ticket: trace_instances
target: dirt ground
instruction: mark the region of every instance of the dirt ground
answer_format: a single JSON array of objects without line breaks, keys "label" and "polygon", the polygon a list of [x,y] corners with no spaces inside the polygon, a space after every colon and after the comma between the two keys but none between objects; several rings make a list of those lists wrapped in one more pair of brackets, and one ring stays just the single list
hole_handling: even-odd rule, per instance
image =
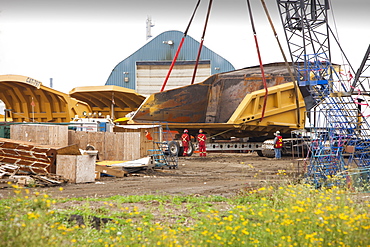
[{"label": "dirt ground", "polygon": [[[293,180],[298,177],[298,173],[302,170],[302,164],[299,164],[297,160],[290,157],[284,157],[280,160],[276,160],[269,158],[260,157],[254,153],[212,153],[205,157],[200,157],[196,154],[190,157],[179,157],[178,164],[178,169],[151,169],[132,174],[126,177],[121,178],[111,177],[102,177],[94,183],[74,184],[65,184],[62,191],[59,186],[55,187],[34,188],[31,190],[36,190],[50,195],[54,197],[72,198],[75,197],[107,197],[115,195],[133,195],[156,194],[179,195],[218,195],[227,197],[235,195],[241,191],[258,186],[265,186],[272,183],[277,183],[288,179]],[[0,199],[12,195],[13,188],[4,188],[0,190]]]}]

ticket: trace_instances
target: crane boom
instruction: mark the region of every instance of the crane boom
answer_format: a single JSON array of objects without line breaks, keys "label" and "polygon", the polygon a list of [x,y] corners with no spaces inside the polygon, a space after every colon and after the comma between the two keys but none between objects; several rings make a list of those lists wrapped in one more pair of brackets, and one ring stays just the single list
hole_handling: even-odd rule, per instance
[{"label": "crane boom", "polygon": [[[313,119],[311,125],[310,163],[305,176],[309,183],[314,183],[317,187],[332,185],[329,178],[337,176],[338,183],[345,182],[349,185],[352,179],[358,176],[359,172],[366,175],[360,183],[369,183],[370,165],[370,126],[360,106],[370,106],[363,84],[356,83],[361,72],[358,72],[354,82],[346,81],[341,78],[339,66],[334,66],[331,62],[331,54],[329,36],[331,30],[328,24],[327,12],[330,8],[328,0],[277,0],[281,18],[298,83],[303,96],[308,114]],[[369,56],[369,48],[362,63],[365,64]],[[355,171],[350,171],[349,167],[355,167]],[[354,91],[358,92],[357,96],[352,95]]]},{"label": "crane boom", "polygon": [[311,81],[310,74],[311,70],[321,70],[321,77],[326,78],[330,77],[331,71],[327,69],[326,65],[321,63],[321,61],[331,61],[328,23],[327,12],[330,8],[328,0],[277,0],[278,7],[288,46],[292,62],[295,69],[295,74],[302,94],[305,100],[306,109],[309,110],[317,104],[317,98],[312,93],[312,88],[319,83]]}]

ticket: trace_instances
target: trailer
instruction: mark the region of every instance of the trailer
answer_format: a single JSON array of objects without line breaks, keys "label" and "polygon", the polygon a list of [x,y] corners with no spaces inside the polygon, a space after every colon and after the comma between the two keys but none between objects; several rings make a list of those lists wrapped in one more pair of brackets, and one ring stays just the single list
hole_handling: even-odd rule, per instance
[{"label": "trailer", "polygon": [[[161,124],[167,128],[182,133],[184,129],[188,129],[191,136],[196,137],[200,128],[207,134],[208,144],[212,148],[224,149],[226,147],[232,149],[256,151],[262,155],[262,145],[265,140],[273,139],[273,133],[279,130],[284,137],[290,137],[291,131],[303,128],[305,121],[305,105],[303,96],[294,83],[290,79],[289,71],[283,62],[264,65],[267,88],[264,86],[260,68],[256,66],[224,73],[216,74],[199,83],[153,94],[148,97],[137,110],[128,124]],[[181,143],[179,137],[169,141],[170,149],[181,155]],[[235,147],[230,145],[231,138],[241,138],[245,140]],[[188,154],[193,154],[194,148],[192,144]]]}]

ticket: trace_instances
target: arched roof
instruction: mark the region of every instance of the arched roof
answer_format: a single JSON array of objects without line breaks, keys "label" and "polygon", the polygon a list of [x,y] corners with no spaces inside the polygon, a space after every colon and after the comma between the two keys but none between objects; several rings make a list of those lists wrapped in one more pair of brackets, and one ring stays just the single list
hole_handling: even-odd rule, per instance
[{"label": "arched roof", "polygon": [[[183,32],[173,30],[164,32],[155,37],[131,55],[116,65],[112,71],[105,85],[113,85],[120,86],[132,89],[136,89],[135,68],[135,63],[139,61],[172,61],[180,42],[183,37]],[[231,63],[205,46],[203,46],[200,58],[200,60],[209,60],[211,63],[211,74],[220,73],[234,70],[235,69]],[[188,35],[183,44],[181,51],[176,61],[195,61],[196,59],[200,43]],[[129,76],[131,79],[125,82],[125,77]],[[167,44],[169,40],[173,41],[173,45]]]}]

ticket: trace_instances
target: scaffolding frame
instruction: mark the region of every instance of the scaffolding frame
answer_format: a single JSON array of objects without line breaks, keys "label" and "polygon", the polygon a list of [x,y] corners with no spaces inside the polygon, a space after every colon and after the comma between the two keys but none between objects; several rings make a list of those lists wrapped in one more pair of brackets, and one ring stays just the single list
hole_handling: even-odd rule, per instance
[{"label": "scaffolding frame", "polygon": [[[365,55],[363,61],[355,77],[344,78],[343,74],[339,66],[335,66],[331,63],[330,34],[334,34],[328,25],[328,13],[330,5],[328,0],[277,0],[278,7],[293,65],[295,69],[295,78],[305,100],[308,117],[310,123],[311,141],[309,147],[309,163],[306,168],[305,178],[307,182],[311,183],[318,187],[344,183],[350,186],[359,185],[370,185],[370,128],[367,118],[370,114],[369,103],[369,77],[363,76],[370,66],[370,45]],[[344,53],[337,39],[333,36],[342,53]]]}]

